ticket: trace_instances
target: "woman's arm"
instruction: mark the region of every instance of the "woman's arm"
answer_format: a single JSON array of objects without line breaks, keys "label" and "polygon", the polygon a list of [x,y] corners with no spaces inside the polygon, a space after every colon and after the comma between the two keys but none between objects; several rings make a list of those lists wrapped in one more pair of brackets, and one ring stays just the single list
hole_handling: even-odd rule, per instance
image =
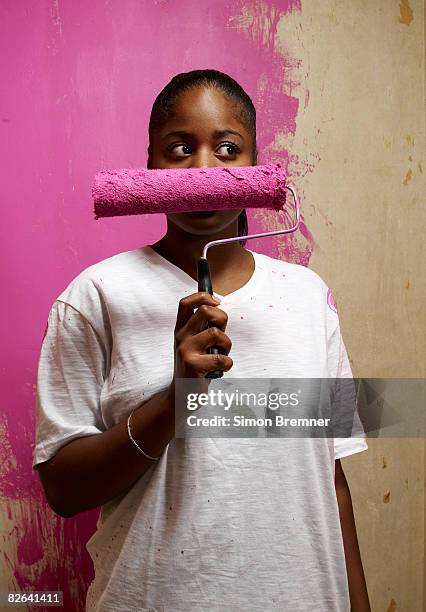
[{"label": "woman's arm", "polygon": [[[144,457],[131,441],[127,434],[127,418],[103,433],[75,439],[61,448],[51,459],[38,465],[37,467],[49,505],[60,516],[67,518],[99,506],[125,492],[156,462]],[[164,391],[154,396],[135,411],[132,416],[131,427],[132,435],[147,453],[154,456],[159,456],[174,434],[174,401],[172,395],[172,386]]]},{"label": "woman's arm", "polygon": [[335,460],[335,487],[339,510],[340,519],[348,579],[351,607],[351,612],[371,612],[366,584],[358,543],[350,490],[339,459]]},{"label": "woman's arm", "polygon": [[[147,458],[140,452],[129,438],[127,428],[127,417],[107,431],[74,439],[60,448],[52,458],[38,465],[37,469],[50,507],[60,516],[67,518],[99,506],[126,492],[156,461]],[[216,307],[218,303],[207,292],[198,292],[180,299],[174,334],[174,373],[170,386],[147,401],[133,413],[131,421],[132,436],[146,453],[155,457],[160,456],[166,446],[174,436],[175,424],[175,409],[174,378],[198,378],[203,388],[210,382],[205,377],[207,372],[217,369],[229,370],[234,363],[228,355],[232,343],[224,332],[227,322],[227,314]],[[206,350],[212,345],[221,346],[223,354],[209,355]],[[206,328],[210,322],[215,327]]]}]

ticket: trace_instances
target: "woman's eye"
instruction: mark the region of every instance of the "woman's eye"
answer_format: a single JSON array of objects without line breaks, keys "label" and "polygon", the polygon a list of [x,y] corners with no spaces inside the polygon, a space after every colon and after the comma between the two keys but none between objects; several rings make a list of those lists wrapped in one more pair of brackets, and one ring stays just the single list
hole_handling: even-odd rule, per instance
[{"label": "woman's eye", "polygon": [[[169,150],[174,156],[181,157],[192,154],[191,146],[187,144],[182,143],[180,144],[176,144],[171,146]],[[240,152],[240,148],[236,145],[230,142],[228,143],[223,143],[219,146],[218,151],[223,150],[220,154],[223,157],[227,157],[232,156]]]},{"label": "woman's eye", "polygon": [[232,143],[224,143],[220,145],[219,149],[225,148],[227,152],[223,154],[226,156],[226,154],[233,155],[239,152],[240,152],[240,148],[236,145]]},{"label": "woman's eye", "polygon": [[178,156],[178,149],[180,148],[185,151],[183,151],[184,155],[189,154],[190,154],[190,149],[189,152],[190,146],[186,144],[178,144],[173,146],[172,146],[170,150],[173,154],[177,154]]}]

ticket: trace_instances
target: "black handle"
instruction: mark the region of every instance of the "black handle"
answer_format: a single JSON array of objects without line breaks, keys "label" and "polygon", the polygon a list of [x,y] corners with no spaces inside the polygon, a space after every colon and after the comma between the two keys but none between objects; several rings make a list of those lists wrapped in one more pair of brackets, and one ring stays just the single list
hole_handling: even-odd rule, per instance
[{"label": "black handle", "polygon": [[[212,286],[208,261],[202,257],[198,261],[198,265],[197,269],[198,273],[198,291],[208,292],[213,296],[213,291]],[[223,371],[219,369],[207,373],[204,378],[219,378],[223,376]],[[208,354],[221,354],[220,347],[214,346],[208,347]],[[209,323],[208,327],[214,326]]]}]

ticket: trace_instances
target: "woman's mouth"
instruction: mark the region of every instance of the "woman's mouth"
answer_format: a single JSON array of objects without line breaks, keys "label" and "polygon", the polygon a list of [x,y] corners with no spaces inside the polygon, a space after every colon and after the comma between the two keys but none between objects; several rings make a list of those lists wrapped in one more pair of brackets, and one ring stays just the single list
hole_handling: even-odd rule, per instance
[{"label": "woman's mouth", "polygon": [[217,211],[213,210],[206,210],[204,211],[194,211],[187,213],[192,217],[199,217],[201,218],[213,216]]}]

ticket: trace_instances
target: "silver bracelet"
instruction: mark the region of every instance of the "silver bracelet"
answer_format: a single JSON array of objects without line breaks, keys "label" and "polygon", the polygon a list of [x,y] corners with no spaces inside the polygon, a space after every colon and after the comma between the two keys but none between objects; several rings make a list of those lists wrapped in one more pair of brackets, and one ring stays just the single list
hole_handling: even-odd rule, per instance
[{"label": "silver bracelet", "polygon": [[144,451],[137,443],[134,439],[131,433],[130,428],[130,420],[133,413],[135,409],[133,409],[129,415],[128,419],[127,420],[127,429],[129,438],[139,451],[147,458],[151,460],[158,460],[161,458],[159,457],[155,457],[151,456]]}]

